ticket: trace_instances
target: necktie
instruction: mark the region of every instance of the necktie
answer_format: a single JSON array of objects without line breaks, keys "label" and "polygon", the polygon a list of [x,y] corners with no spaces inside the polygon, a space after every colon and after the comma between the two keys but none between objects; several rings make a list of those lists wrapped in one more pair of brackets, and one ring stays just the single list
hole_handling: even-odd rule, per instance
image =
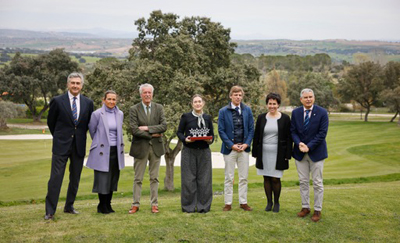
[{"label": "necktie", "polygon": [[146,106],[146,110],[147,114],[148,123],[150,123],[150,115],[151,115],[150,111],[150,107],[148,106]]},{"label": "necktie", "polygon": [[78,124],[77,111],[76,101],[77,97],[73,97],[72,110],[72,112],[74,120],[74,124],[76,125]]},{"label": "necktie", "polygon": [[304,120],[304,124],[303,125],[304,131],[307,131],[309,123],[310,118],[309,116],[310,110],[306,110],[306,115]]},{"label": "necktie", "polygon": [[239,108],[240,107],[235,107],[236,112],[240,115]]}]

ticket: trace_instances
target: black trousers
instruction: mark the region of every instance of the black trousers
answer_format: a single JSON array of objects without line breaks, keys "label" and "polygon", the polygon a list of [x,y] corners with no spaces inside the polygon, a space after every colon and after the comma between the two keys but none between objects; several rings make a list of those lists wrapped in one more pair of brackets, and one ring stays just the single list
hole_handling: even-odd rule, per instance
[{"label": "black trousers", "polygon": [[82,170],[83,166],[84,157],[80,157],[77,153],[75,139],[67,155],[60,155],[52,154],[52,162],[50,178],[48,182],[48,190],[46,198],[46,214],[55,214],[59,198],[59,196],[63,180],[68,159],[70,160],[69,171],[69,184],[68,188],[66,201],[64,209],[68,210],[72,208],[76,197],[80,180]]}]

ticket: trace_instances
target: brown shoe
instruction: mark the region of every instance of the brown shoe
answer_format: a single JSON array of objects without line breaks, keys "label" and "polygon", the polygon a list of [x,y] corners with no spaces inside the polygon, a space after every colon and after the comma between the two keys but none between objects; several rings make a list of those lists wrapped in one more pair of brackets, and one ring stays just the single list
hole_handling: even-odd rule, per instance
[{"label": "brown shoe", "polygon": [[240,208],[244,210],[245,211],[252,211],[253,209],[247,204],[240,204]]},{"label": "brown shoe", "polygon": [[226,204],[223,209],[223,211],[230,211],[231,209],[231,205]]},{"label": "brown shoe", "polygon": [[312,217],[311,218],[312,221],[314,222],[318,222],[320,220],[321,216],[321,211],[314,211],[314,213]]},{"label": "brown shoe", "polygon": [[139,207],[135,206],[132,206],[128,213],[131,214],[133,214],[137,212],[138,210],[139,212]]},{"label": "brown shoe", "polygon": [[298,213],[297,214],[298,217],[304,217],[308,215],[309,213],[310,215],[310,209],[306,208],[302,208],[300,212]]},{"label": "brown shoe", "polygon": [[154,213],[159,213],[159,211],[158,206],[152,206],[151,210],[153,214]]}]

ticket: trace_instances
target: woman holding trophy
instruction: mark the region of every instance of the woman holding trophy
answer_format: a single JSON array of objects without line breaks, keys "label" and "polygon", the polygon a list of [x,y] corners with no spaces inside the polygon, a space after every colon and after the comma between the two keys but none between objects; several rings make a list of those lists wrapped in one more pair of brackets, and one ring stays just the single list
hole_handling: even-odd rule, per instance
[{"label": "woman holding trophy", "polygon": [[214,141],[213,125],[211,115],[204,114],[203,110],[205,102],[201,95],[196,94],[192,98],[191,103],[193,110],[188,113],[184,113],[181,118],[177,133],[178,137],[184,146],[181,153],[181,199],[182,211],[188,213],[198,212],[203,213],[210,211],[212,200],[212,169],[211,152],[209,145]]}]

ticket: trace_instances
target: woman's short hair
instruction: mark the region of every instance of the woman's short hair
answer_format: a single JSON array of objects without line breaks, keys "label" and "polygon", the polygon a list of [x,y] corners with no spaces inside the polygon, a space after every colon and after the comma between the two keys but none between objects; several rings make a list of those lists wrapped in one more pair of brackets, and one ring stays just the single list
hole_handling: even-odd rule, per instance
[{"label": "woman's short hair", "polygon": [[106,99],[108,94],[113,94],[117,95],[115,91],[113,90],[107,90],[104,94],[104,101]]},{"label": "woman's short hair", "polygon": [[271,93],[273,92],[269,93],[266,97],[266,101],[265,99],[266,104],[268,104],[268,102],[270,99],[278,101],[277,102],[279,106],[281,102],[281,96],[279,94],[275,93]]}]

